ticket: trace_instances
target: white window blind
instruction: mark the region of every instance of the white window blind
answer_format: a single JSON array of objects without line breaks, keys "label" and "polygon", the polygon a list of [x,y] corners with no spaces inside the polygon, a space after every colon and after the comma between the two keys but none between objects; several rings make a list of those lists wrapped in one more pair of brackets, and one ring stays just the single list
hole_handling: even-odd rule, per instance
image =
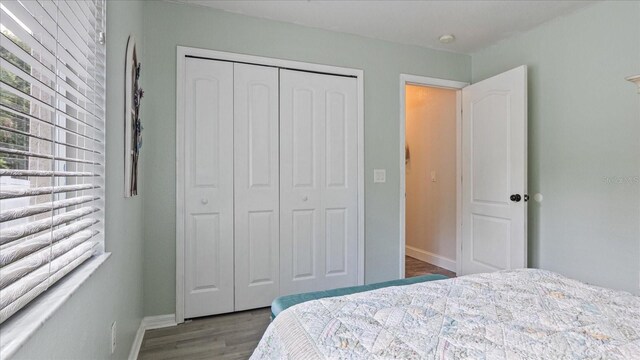
[{"label": "white window blind", "polygon": [[0,0],[0,266],[0,324],[85,261],[103,250],[105,136],[104,132],[105,82],[105,46],[99,42],[105,23],[105,0]]}]

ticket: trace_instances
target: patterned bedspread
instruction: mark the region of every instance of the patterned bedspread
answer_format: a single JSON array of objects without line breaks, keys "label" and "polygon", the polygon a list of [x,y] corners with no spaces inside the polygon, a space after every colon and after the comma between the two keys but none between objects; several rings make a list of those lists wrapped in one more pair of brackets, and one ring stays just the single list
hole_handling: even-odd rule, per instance
[{"label": "patterned bedspread", "polygon": [[251,359],[554,359],[640,359],[640,297],[624,292],[591,286],[548,271],[524,269],[466,276],[457,278],[382,289],[345,296],[315,300],[297,305],[284,311],[271,323]]}]

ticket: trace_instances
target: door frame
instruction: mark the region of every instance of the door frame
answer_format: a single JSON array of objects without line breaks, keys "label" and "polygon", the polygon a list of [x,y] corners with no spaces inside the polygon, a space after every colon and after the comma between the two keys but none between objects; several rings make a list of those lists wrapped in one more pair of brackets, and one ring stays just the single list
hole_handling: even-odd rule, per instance
[{"label": "door frame", "polygon": [[357,205],[358,211],[358,257],[358,285],[364,284],[365,262],[365,232],[364,225],[365,221],[364,206],[365,187],[364,174],[364,71],[360,69],[341,67],[273,58],[182,46],[177,46],[176,55],[176,195],[176,308],[175,317],[176,323],[184,323],[184,253],[185,245],[184,232],[185,228],[184,183],[184,146],[184,120],[183,116],[185,103],[184,94],[184,73],[186,57],[194,57],[213,60],[252,64],[327,74],[355,77],[357,82],[357,105],[358,109],[357,128],[358,153],[357,158],[358,189],[357,193],[358,199]]},{"label": "door frame", "polygon": [[462,216],[461,212],[462,190],[462,89],[470,83],[443,79],[407,74],[400,74],[399,99],[400,110],[399,117],[400,130],[399,133],[399,171],[400,175],[399,194],[400,203],[399,214],[399,223],[400,227],[399,242],[399,278],[405,278],[406,230],[406,166],[405,159],[406,125],[405,113],[406,107],[405,96],[405,85],[414,85],[447,89],[456,91],[456,210],[456,272],[460,273],[462,251],[461,246],[461,236]]}]

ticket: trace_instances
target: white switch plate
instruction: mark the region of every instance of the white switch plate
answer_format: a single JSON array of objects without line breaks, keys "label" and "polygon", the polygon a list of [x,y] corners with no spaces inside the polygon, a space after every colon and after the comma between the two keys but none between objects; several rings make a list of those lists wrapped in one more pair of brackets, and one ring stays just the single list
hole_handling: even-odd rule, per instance
[{"label": "white switch plate", "polygon": [[374,183],[385,183],[386,181],[386,169],[374,169]]}]

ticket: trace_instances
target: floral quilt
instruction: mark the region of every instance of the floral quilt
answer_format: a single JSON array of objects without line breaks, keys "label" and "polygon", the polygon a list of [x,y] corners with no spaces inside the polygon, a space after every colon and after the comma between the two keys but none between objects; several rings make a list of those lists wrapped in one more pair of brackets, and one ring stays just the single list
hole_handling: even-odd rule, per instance
[{"label": "floral quilt", "polygon": [[251,359],[523,359],[640,359],[640,297],[625,292],[591,286],[548,271],[532,269],[524,269],[464,276],[456,278],[381,289],[368,292],[311,301],[296,305],[280,313],[267,329]]}]

